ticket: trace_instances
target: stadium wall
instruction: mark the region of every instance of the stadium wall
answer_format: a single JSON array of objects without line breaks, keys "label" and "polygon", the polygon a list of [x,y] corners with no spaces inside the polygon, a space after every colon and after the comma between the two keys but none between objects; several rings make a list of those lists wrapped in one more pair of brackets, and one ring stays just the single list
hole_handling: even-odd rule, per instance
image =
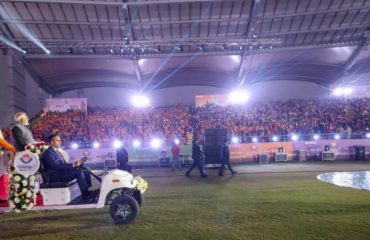
[{"label": "stadium wall", "polygon": [[27,71],[23,64],[12,51],[0,51],[0,71],[1,75],[0,86],[0,128],[8,127],[13,121],[13,117],[15,113],[20,111],[27,112],[31,117],[43,107],[40,101],[40,97],[47,97],[47,94],[43,90],[39,89],[35,81]]},{"label": "stadium wall", "polygon": [[[287,100],[293,98],[308,98],[328,96],[331,92],[327,89],[309,82],[285,81],[278,81],[274,82],[270,81],[255,84],[250,88],[252,93],[252,101]],[[190,104],[195,104],[195,95],[218,94],[226,94],[232,89],[200,86],[185,86],[181,87],[175,87],[156,90],[149,94],[151,98],[153,106],[170,105],[179,103]],[[86,97],[88,100],[88,106],[130,106],[130,96],[135,92],[131,90],[117,88],[88,88],[90,89],[68,91],[57,97],[63,98]]]}]

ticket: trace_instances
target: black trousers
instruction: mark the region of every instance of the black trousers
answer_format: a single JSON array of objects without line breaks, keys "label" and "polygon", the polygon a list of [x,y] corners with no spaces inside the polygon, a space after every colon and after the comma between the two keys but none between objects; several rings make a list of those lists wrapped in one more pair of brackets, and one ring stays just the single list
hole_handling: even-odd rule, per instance
[{"label": "black trousers", "polygon": [[223,175],[224,169],[226,164],[228,168],[231,173],[234,173],[234,171],[231,165],[229,160],[226,161],[223,161],[221,164],[221,166],[219,170],[219,175]]},{"label": "black trousers", "polygon": [[91,177],[89,173],[80,169],[74,168],[75,169],[60,172],[53,174],[51,178],[51,182],[64,182],[66,183],[71,181],[77,178],[77,182],[82,193],[88,190],[89,187],[91,187]]},{"label": "black trousers", "polygon": [[201,176],[205,176],[205,173],[203,171],[203,165],[201,159],[194,159],[194,161],[192,165],[186,173],[188,176],[192,170],[197,167],[198,167],[199,171],[201,175]]}]

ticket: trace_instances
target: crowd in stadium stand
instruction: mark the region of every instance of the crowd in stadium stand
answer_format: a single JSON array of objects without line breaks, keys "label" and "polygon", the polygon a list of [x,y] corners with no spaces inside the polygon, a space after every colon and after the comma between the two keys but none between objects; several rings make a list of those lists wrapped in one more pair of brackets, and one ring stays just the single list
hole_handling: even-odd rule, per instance
[{"label": "crowd in stadium stand", "polygon": [[93,141],[108,142],[118,138],[128,142],[134,139],[149,141],[153,136],[165,139],[181,138],[190,141],[193,135],[202,135],[205,129],[215,127],[229,128],[229,135],[240,135],[243,139],[253,136],[259,137],[263,136],[270,137],[274,135],[279,135],[325,133],[341,133],[348,138],[355,132],[366,132],[370,127],[370,98],[338,99],[326,99],[292,100],[283,102],[249,103],[244,106],[223,106],[209,105],[201,107],[197,107],[186,105],[178,105],[145,109],[121,108],[88,108],[87,114],[85,111],[50,112],[39,122],[32,129],[35,138],[44,139],[49,134],[56,131],[60,132],[66,145],[72,142],[89,142]]}]

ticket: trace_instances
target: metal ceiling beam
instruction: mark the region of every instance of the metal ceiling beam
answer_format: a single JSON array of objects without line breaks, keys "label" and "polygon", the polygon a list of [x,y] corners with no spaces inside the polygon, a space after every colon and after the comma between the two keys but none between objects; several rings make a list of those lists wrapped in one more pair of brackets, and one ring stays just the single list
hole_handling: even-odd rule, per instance
[{"label": "metal ceiling beam", "polygon": [[1,23],[12,24],[41,24],[60,25],[89,25],[116,26],[125,26],[117,22],[89,22],[69,21],[58,21],[38,20],[27,20],[7,19],[3,19],[5,20],[0,20]]},{"label": "metal ceiling beam", "polygon": [[13,43],[17,45],[15,42],[14,38],[7,26],[3,23],[1,21],[3,20],[0,14],[0,31],[2,31],[8,40]]},{"label": "metal ceiling beam", "polygon": [[[360,41],[350,41],[352,42],[336,43],[319,44],[311,45],[297,46],[285,47],[269,49],[260,49],[249,51],[249,55],[259,54],[264,53],[273,53],[289,51],[310,49],[331,48],[335,47],[339,47],[358,46],[360,43]],[[59,58],[96,58],[119,59],[132,59],[132,55],[124,55],[100,54],[49,54],[27,54],[24,58],[31,59],[39,59],[52,58],[50,59]],[[236,55],[240,55],[240,51],[219,51],[217,52],[206,52],[198,53],[198,55],[203,56],[215,56]],[[168,53],[154,53],[152,54],[141,54],[140,57],[141,59],[160,58],[168,57]],[[196,53],[192,52],[184,52],[182,53],[175,53],[175,56],[181,57],[192,56]]]},{"label": "metal ceiling beam", "polygon": [[141,74],[140,70],[140,67],[138,62],[138,58],[136,58],[133,60],[134,68],[135,66],[135,71],[138,82],[140,82],[141,84],[142,80]]},{"label": "metal ceiling beam", "polygon": [[[241,44],[239,45],[247,44],[251,44],[256,42],[257,40],[261,42],[265,42],[269,41],[269,45],[275,45],[279,44],[280,38],[272,39],[247,39],[243,38],[244,35],[237,38],[227,37],[217,37],[219,38],[211,37],[213,38],[195,37],[187,38],[182,40],[182,45],[193,44]],[[112,40],[96,40],[90,39],[92,40],[84,39],[38,39],[45,44],[57,43],[82,43],[83,45],[88,44],[108,44],[112,45]],[[174,39],[168,39],[146,40],[140,40],[130,41],[131,45],[149,45],[153,46],[158,45],[178,45],[179,38]],[[33,42],[26,38],[16,38],[15,41],[22,43]],[[121,45],[118,42],[117,45]]]},{"label": "metal ceiling beam", "polygon": [[267,33],[258,34],[257,33],[258,37],[263,37],[278,36],[294,34],[305,33],[327,32],[331,31],[346,30],[353,29],[366,28],[370,25],[368,23],[366,24],[362,24],[350,26],[334,27],[318,29],[312,29],[293,31],[285,32]]},{"label": "metal ceiling beam", "polygon": [[121,21],[122,15],[121,13],[124,12],[126,16],[124,20],[124,21],[127,25],[126,27],[127,31],[126,36],[128,39],[126,39],[131,41],[135,39],[134,38],[132,28],[132,19],[131,14],[128,7],[127,2],[126,4],[125,0],[122,0],[122,5],[120,10],[119,8],[119,17]]},{"label": "metal ceiling beam", "polygon": [[261,21],[267,19],[273,19],[280,18],[293,17],[310,15],[314,15],[332,13],[345,12],[352,11],[370,10],[370,7],[354,7],[352,8],[335,9],[319,10],[315,11],[299,12],[291,13],[287,14],[275,15],[271,15],[259,16],[257,21]]},{"label": "metal ceiling beam", "polygon": [[72,4],[91,5],[105,5],[118,6],[122,4],[118,2],[114,2],[96,1],[90,1],[72,0],[57,0],[59,1],[51,0],[1,0],[1,2],[9,2],[18,3],[16,2],[23,3],[40,3],[59,4]]},{"label": "metal ceiling beam", "polygon": [[[258,8],[260,4],[260,0],[253,0],[251,8],[249,13],[250,19],[249,19],[245,33],[245,35],[249,38],[254,35],[254,25],[256,21],[255,17],[257,16],[258,12]],[[237,77],[238,85],[241,86],[244,84],[245,80],[245,75],[243,78],[244,72],[244,63],[248,53],[246,47],[244,47],[240,63]]]},{"label": "metal ceiling beam", "polygon": [[[180,3],[211,2],[221,2],[225,0],[159,0],[157,1],[130,2],[126,3],[131,6],[149,5],[156,4],[163,4]],[[70,0],[58,0],[57,3],[68,4],[72,4],[93,5],[121,5],[121,3],[119,2],[114,2],[96,1],[92,1]],[[0,0],[3,2],[13,2],[32,3],[56,3],[55,1],[51,0]],[[241,0],[236,0],[239,1],[243,1]]]}]

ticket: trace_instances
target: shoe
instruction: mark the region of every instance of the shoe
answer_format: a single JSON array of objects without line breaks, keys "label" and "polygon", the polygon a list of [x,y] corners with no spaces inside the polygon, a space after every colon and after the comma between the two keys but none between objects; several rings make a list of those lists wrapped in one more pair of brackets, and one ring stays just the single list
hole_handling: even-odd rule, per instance
[{"label": "shoe", "polygon": [[222,176],[220,177],[224,176],[224,174],[220,174],[217,176]]},{"label": "shoe", "polygon": [[238,172],[236,171],[234,171],[233,170],[232,175],[234,175]]},{"label": "shoe", "polygon": [[189,178],[190,178],[190,177],[189,173],[186,173],[185,176]]},{"label": "shoe", "polygon": [[209,176],[205,175],[200,176],[203,178],[207,178]]}]

